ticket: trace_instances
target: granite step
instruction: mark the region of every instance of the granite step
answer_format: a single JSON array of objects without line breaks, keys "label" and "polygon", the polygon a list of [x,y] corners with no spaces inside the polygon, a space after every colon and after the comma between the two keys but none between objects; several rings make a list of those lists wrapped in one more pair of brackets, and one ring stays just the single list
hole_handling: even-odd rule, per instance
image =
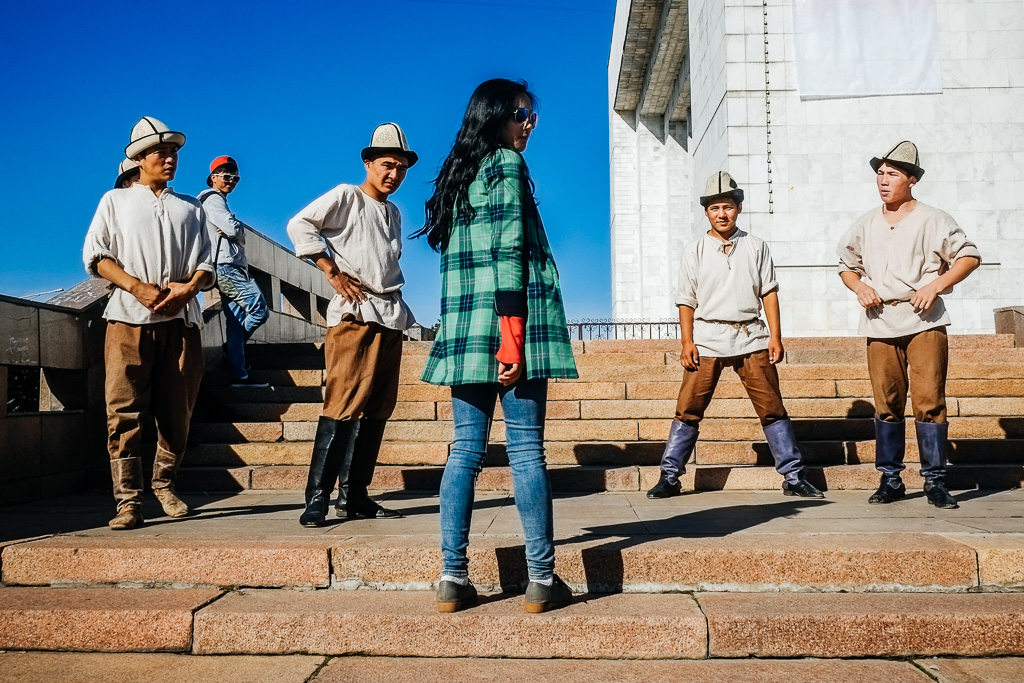
[{"label": "granite step", "polygon": [[[667,352],[678,352],[680,343],[679,339],[670,339],[654,340],[589,340],[582,342],[585,353],[616,353],[646,350],[659,350]],[[850,350],[864,350],[866,346],[865,337],[789,337],[784,340],[786,347],[790,349],[819,348]],[[948,336],[949,349],[975,348],[986,349],[1015,348],[1014,334],[961,334]]]},{"label": "granite step", "polygon": [[[302,490],[306,483],[309,456],[307,450],[304,463],[288,465],[182,466],[178,476],[179,490],[195,492],[226,492],[246,490]],[[553,491],[557,493],[630,492],[647,490],[658,481],[659,466],[614,465],[551,465],[548,469]],[[771,466],[698,464],[690,466],[680,480],[684,491],[751,490],[780,490],[782,479]],[[951,489],[1013,489],[1024,485],[1024,464],[950,464],[946,480]],[[374,491],[412,491],[437,492],[444,468],[440,466],[378,465],[371,486]],[[871,463],[847,465],[809,466],[805,469],[807,479],[823,490],[876,490],[880,476]],[[477,480],[476,490],[507,492],[514,489],[511,471],[509,467],[491,466],[483,469]],[[903,479],[909,489],[920,489],[923,485],[918,463],[908,461]]]},{"label": "granite step", "polygon": [[[308,463],[313,446],[313,441],[274,441],[207,442],[190,446],[185,461],[189,466],[279,465]],[[665,445],[660,442],[611,442],[550,442],[546,444],[546,460],[549,465],[658,465]],[[947,460],[953,464],[1024,464],[1024,439],[957,439],[951,441]],[[774,461],[766,441],[728,442],[698,441],[690,460],[695,464],[720,465],[772,465]],[[811,465],[863,464],[875,461],[875,445],[873,441],[803,441],[799,445],[805,463]],[[378,465],[445,465],[450,449],[449,442],[384,442],[381,447]],[[495,444],[489,448],[485,466],[509,465],[504,445]],[[917,440],[907,440],[905,462],[919,462]],[[216,436],[217,432],[204,430],[204,436]],[[230,430],[224,429],[221,436],[230,436]]]},{"label": "granite step", "polygon": [[[804,380],[780,380],[780,389],[786,401],[798,398],[859,398],[872,396],[870,381],[866,378],[859,380],[834,380],[830,379]],[[986,397],[1018,397],[1024,394],[1024,379],[949,379],[946,386],[948,397],[961,398]],[[626,381],[625,386],[625,395],[612,395],[606,398],[621,399],[675,400],[679,391],[679,382],[642,382]],[[725,376],[715,390],[715,399],[730,398],[748,398],[740,380]],[[404,398],[411,389],[411,385],[402,389],[403,400],[448,400],[447,392],[436,399]],[[567,387],[575,385],[558,383],[550,387]]]},{"label": "granite step", "polygon": [[1024,653],[1024,595],[986,594],[692,594],[579,596],[569,607],[539,615],[524,614],[519,596],[484,595],[479,606],[454,614],[437,614],[432,593],[407,591],[319,591],[303,592],[245,589],[227,595],[196,614],[193,651],[198,654],[250,653],[255,654],[303,653],[416,657],[462,656],[467,657],[571,657],[575,658],[702,659],[706,657],[902,657],[947,655],[970,656],[1017,655]]},{"label": "granite step", "polygon": [[[623,399],[658,400],[675,400],[679,390],[679,381],[637,381],[625,375],[613,381],[601,382],[554,382],[549,384],[549,400],[619,400]],[[283,388],[320,387],[323,382],[323,370],[254,371],[251,376],[274,385],[268,390],[260,388],[232,388],[225,386],[228,378],[215,371],[209,371],[204,379],[204,387],[223,395],[227,403],[243,403],[252,400],[250,396],[263,397]],[[800,398],[858,398],[872,396],[870,382],[866,377],[859,380],[812,379],[781,380],[780,387],[786,400]],[[1016,397],[1024,395],[1024,378],[1011,379],[950,379],[947,383],[947,395],[951,397]],[[399,396],[401,401],[421,401],[450,402],[451,395],[449,387],[416,382],[402,385]],[[715,393],[716,398],[748,398],[739,379],[726,375],[720,380]]]},{"label": "granite step", "polygon": [[[246,433],[257,437],[249,440],[272,441],[280,429],[280,438],[286,441],[306,441],[313,440],[323,405],[311,403],[290,404],[241,404],[230,419],[195,423],[193,441],[229,442],[247,438]],[[670,412],[667,416],[647,418],[547,419],[545,427],[545,442],[612,441],[656,441],[665,443],[672,421]],[[875,439],[873,417],[795,418],[792,425],[798,441],[869,441]],[[1024,414],[957,416],[950,420],[949,437],[953,439],[1024,439]],[[398,443],[447,442],[452,438],[454,427],[452,420],[430,419],[407,420],[393,419],[388,422],[384,440]],[[701,423],[700,438],[704,441],[748,442],[764,440],[763,430],[758,420],[752,417],[708,417]],[[491,435],[491,443],[505,443],[504,421],[495,420]],[[907,439],[916,439],[914,421],[909,419],[906,424]]]},{"label": "granite step", "polygon": [[[680,382],[685,371],[680,365],[651,366],[622,365],[615,367],[589,369],[580,373],[580,378],[575,380],[556,380],[556,382],[616,382],[627,378],[632,381]],[[821,363],[799,364],[784,363],[777,366],[780,380],[813,380],[817,379],[846,380],[869,380],[866,362],[853,363]],[[985,362],[971,363],[949,363],[947,379],[1024,379],[1024,362],[997,362],[993,359]],[[418,375],[410,368],[403,366],[402,378],[405,383],[418,382]]]},{"label": "granite step", "polygon": [[200,655],[275,655],[300,654],[416,657],[624,659],[793,658],[914,657],[952,656],[986,657],[1024,654],[1024,594],[717,593],[581,595],[566,607],[539,615],[524,613],[520,595],[482,594],[479,605],[454,614],[438,614],[432,592],[243,589],[223,594],[218,590],[85,588],[6,588],[0,610],[0,650],[63,650],[95,652],[189,652]]},{"label": "granite step", "polygon": [[[294,655],[285,657],[271,656],[228,655],[207,657],[180,653],[144,653],[38,652],[0,652],[0,683],[46,683],[56,681],[75,683],[221,683],[308,683],[325,665],[325,656]],[[855,667],[856,671],[885,673],[899,676],[903,668]],[[320,683],[352,679],[330,677],[325,674],[315,678]],[[371,673],[369,678],[363,678],[367,683],[376,680]],[[409,680],[391,676],[391,681]],[[335,673],[341,673],[341,667],[336,667]],[[818,666],[813,671],[828,669]],[[836,671],[847,671],[841,666]],[[914,679],[896,679],[910,682]],[[902,666],[913,668],[909,663]]]},{"label": "granite step", "polygon": [[[271,370],[251,369],[250,376],[261,381],[270,383],[273,387],[321,387],[324,381],[324,369],[289,369]],[[203,376],[203,389],[226,389],[229,382],[230,376],[226,368],[220,367],[218,368],[209,368]]]},{"label": "granite step", "polygon": [[68,534],[4,547],[2,557],[2,581],[5,586],[79,586],[116,585],[140,587],[260,587],[321,588],[331,584],[330,554],[332,545],[342,539],[298,538],[247,538],[243,539],[162,537],[158,536],[78,536]]},{"label": "granite step", "polygon": [[193,613],[223,594],[218,589],[140,590],[109,588],[6,588],[0,589],[0,650],[61,650],[107,652],[186,652],[192,648]]},{"label": "granite step", "polygon": [[545,680],[556,680],[562,683],[645,683],[651,681],[701,681],[705,683],[776,683],[790,681],[885,681],[889,683],[963,683],[967,681],[998,683],[1015,682],[1024,663],[1020,658],[1004,657],[961,659],[952,658],[912,661],[816,659],[789,660],[743,659],[683,660],[629,660],[426,658],[344,657],[334,659],[315,679],[315,683],[331,683],[356,679],[386,683],[422,683],[426,681],[507,681],[511,683],[534,683]]},{"label": "granite step", "polygon": [[680,594],[652,595],[611,595],[592,601],[581,600],[564,609],[540,615],[525,614],[520,596],[484,595],[476,608],[447,616],[437,612],[432,592],[400,591],[315,591],[305,592],[244,589],[222,599],[195,617],[194,653],[201,654],[245,653],[278,654],[301,652],[324,654],[365,654],[377,656],[546,657],[600,658],[704,658],[707,651],[706,619],[691,596]]},{"label": "granite step", "polygon": [[[224,402],[222,413],[241,421],[315,421],[322,412],[323,393],[319,387],[265,387],[267,388],[211,390],[211,394]],[[548,420],[572,420],[671,419],[675,413],[676,401],[674,397],[667,399],[633,398],[623,399],[549,399],[546,406]],[[785,402],[788,413],[794,419],[819,418],[871,418],[875,413],[873,398],[866,396],[787,398]],[[1024,416],[1024,398],[1018,396],[966,397],[962,398],[950,395],[946,400],[949,418],[985,416]],[[451,401],[415,400],[401,394],[391,419],[395,422],[408,421],[452,421]],[[715,396],[706,410],[706,418],[754,418],[756,414],[749,397]],[[496,421],[503,421],[502,408],[496,404],[494,415]],[[908,401],[904,415],[913,418],[913,404]]]},{"label": "granite step", "polygon": [[[579,592],[661,593],[686,591],[955,592],[983,590],[1024,591],[1024,539],[1019,535],[998,536],[913,533],[766,534],[748,533],[713,537],[583,535],[558,542],[555,559],[561,577]],[[244,587],[422,589],[435,583],[441,558],[436,534],[404,535],[351,535],[343,534],[313,537],[229,539],[149,536],[118,537],[65,535],[7,546],[3,551],[3,584],[10,586]],[[482,590],[521,590],[528,581],[521,537],[489,535],[475,539],[469,550],[473,580]],[[388,525],[401,532],[403,522]],[[796,502],[795,506],[828,504]]]},{"label": "granite step", "polygon": [[101,683],[136,680],[151,683],[179,683],[183,681],[217,681],[221,683],[248,683],[255,680],[270,683],[420,683],[438,681],[506,681],[510,683],[535,683],[539,680],[556,680],[562,683],[643,683],[662,680],[701,681],[708,683],[804,681],[886,681],[890,683],[963,683],[967,681],[995,683],[1016,683],[1024,666],[1024,659],[1011,657],[961,658],[931,658],[907,661],[879,659],[799,659],[619,660],[365,657],[351,656],[329,659],[314,655],[259,655],[116,654],[45,652],[0,652],[0,682],[51,681],[63,677],[81,683]]},{"label": "granite step", "polygon": [[[599,354],[592,356],[577,356],[580,379],[559,381],[615,381],[627,377],[639,381],[679,381],[684,371],[675,353],[629,355],[625,358],[617,358],[618,354]],[[805,350],[793,352],[794,356],[778,366],[780,377],[786,379],[868,379],[867,368],[863,352],[838,352]],[[949,378],[1022,378],[1024,350],[1015,348],[999,352],[973,349],[951,350],[949,354]],[[254,372],[299,370],[314,371],[324,369],[323,356],[278,354],[251,360]],[[425,360],[419,356],[404,357],[399,377],[403,384],[419,384]]]}]

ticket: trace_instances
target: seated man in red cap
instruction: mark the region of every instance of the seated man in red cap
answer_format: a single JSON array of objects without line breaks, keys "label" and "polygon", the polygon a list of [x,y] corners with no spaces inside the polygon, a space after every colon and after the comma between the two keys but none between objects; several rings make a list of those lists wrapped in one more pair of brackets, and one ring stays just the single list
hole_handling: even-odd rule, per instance
[{"label": "seated man in red cap", "polygon": [[323,414],[318,424],[305,494],[306,507],[299,520],[304,527],[325,525],[329,499],[336,480],[340,483],[336,508],[339,516],[381,518],[402,516],[379,505],[367,493],[375,468],[387,421],[396,406],[404,331],[416,322],[401,294],[405,280],[399,264],[402,248],[401,216],[397,207],[387,199],[400,187],[408,169],[418,161],[398,124],[386,123],[375,128],[370,145],[361,151],[367,175],[361,185],[340,184],[299,212],[286,226],[297,256],[311,259],[323,272],[337,293],[328,306],[325,350],[326,386]]},{"label": "seated man in red cap", "polygon": [[906,488],[901,479],[906,441],[905,409],[909,389],[912,401],[924,488],[929,503],[939,508],[954,509],[959,506],[944,484],[948,428],[945,397],[948,351],[946,328],[951,323],[940,294],[946,294],[980,265],[980,253],[950,215],[916,200],[911,191],[924,174],[915,144],[905,140],[870,162],[883,204],[860,217],[838,243],[839,275],[864,309],[858,333],[867,337],[867,363],[874,397],[876,442],[875,463],[881,474],[880,488],[868,499],[871,504],[887,504],[905,497]]},{"label": "seated man in red cap", "polygon": [[226,352],[231,376],[230,385],[234,387],[265,387],[269,384],[249,378],[245,357],[245,344],[256,330],[267,321],[269,314],[268,304],[257,284],[248,271],[248,263],[245,250],[245,233],[249,226],[237,219],[228,206],[227,195],[235,190],[240,179],[237,163],[231,156],[216,157],[211,163],[207,184],[211,189],[202,192],[198,197],[206,212],[210,238],[213,243],[217,270],[217,286],[223,297],[223,310],[225,321]]},{"label": "seated man in red cap", "polygon": [[[700,425],[723,370],[730,367],[737,373],[759,418],[777,469],[782,478],[783,495],[818,498],[824,495],[804,478],[802,456],[796,445],[793,428],[782,399],[776,365],[784,359],[784,349],[781,335],[778,285],[767,243],[739,229],[736,224],[741,211],[744,193],[728,173],[718,172],[709,178],[700,201],[711,227],[706,234],[683,249],[677,297],[681,329],[681,363],[686,369],[666,447],[662,457],[659,482],[647,492],[648,498],[665,498],[681,494],[680,476],[695,446]],[[768,325],[759,317],[763,306]]]},{"label": "seated man in red cap", "polygon": [[213,258],[204,212],[197,199],[175,193],[169,185],[176,171],[179,150],[186,138],[152,117],[143,117],[134,127],[125,154],[139,165],[139,179],[127,188],[110,190],[103,196],[87,233],[83,254],[88,273],[104,278],[114,285],[104,314],[107,324],[105,343],[105,395],[107,410],[108,444],[117,514],[109,523],[110,529],[131,529],[142,523],[142,467],[137,451],[141,437],[142,414],[149,411],[155,420],[158,440],[152,475],[152,488],[166,515],[180,517],[188,513],[188,506],[174,493],[173,478],[186,449],[190,421],[204,367],[201,337],[202,314],[195,295],[215,281]]}]

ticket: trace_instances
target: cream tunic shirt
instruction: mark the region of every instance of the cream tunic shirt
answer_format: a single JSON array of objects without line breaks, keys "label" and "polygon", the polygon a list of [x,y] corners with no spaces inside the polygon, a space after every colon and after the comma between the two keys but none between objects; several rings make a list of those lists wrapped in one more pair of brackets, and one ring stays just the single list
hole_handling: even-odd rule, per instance
[{"label": "cream tunic shirt", "polygon": [[[676,305],[694,308],[694,342],[700,354],[709,357],[735,357],[767,349],[770,336],[767,326],[760,318],[763,297],[779,288],[768,246],[765,242],[737,229],[729,241],[723,241],[708,234],[686,246],[682,255]],[[727,323],[743,323],[743,325],[731,325]]]},{"label": "cream tunic shirt", "polygon": [[402,250],[401,219],[397,206],[389,202],[377,202],[355,185],[342,184],[315,200],[288,222],[287,231],[295,247],[296,255],[304,259],[327,251],[340,270],[358,279],[366,288],[367,300],[353,304],[337,293],[328,306],[327,325],[332,328],[345,319],[375,323],[395,330],[406,330],[414,324],[415,318],[402,297],[401,289],[405,281],[399,263]]},{"label": "cream tunic shirt", "polygon": [[[938,278],[958,257],[980,257],[980,253],[951,216],[940,210],[919,202],[914,209],[898,223],[891,225],[885,217],[881,206],[861,216],[845,234],[838,245],[839,272],[850,271],[859,274],[863,282],[871,286],[887,304],[865,310],[859,325],[859,334],[872,338],[892,338],[909,335],[951,323],[940,296],[928,310],[917,312],[908,301],[918,289]],[[951,293],[951,288],[941,294]]]},{"label": "cream tunic shirt", "polygon": [[[211,244],[208,236],[205,213],[195,198],[176,194],[169,186],[159,196],[148,186],[137,183],[128,188],[110,190],[102,197],[87,234],[83,251],[85,270],[97,277],[96,264],[100,259],[109,258],[119,265],[126,273],[145,283],[151,283],[162,288],[173,282],[187,282],[199,271],[215,272]],[[151,324],[182,318],[190,326],[202,326],[201,309],[195,297],[175,315],[154,314],[127,291],[114,287],[104,313],[104,319],[136,325]]]}]

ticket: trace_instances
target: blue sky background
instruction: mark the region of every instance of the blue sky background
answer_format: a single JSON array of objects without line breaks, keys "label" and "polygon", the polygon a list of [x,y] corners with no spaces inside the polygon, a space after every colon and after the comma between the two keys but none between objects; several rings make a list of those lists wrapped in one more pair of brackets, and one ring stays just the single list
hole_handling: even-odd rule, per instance
[{"label": "blue sky background", "polygon": [[[358,154],[378,122],[397,121],[421,158],[393,199],[403,212],[406,236],[421,225],[432,178],[450,146],[473,88],[491,77],[525,78],[540,100],[540,124],[525,155],[537,185],[537,196],[559,267],[569,318],[606,317],[610,314],[607,64],[615,1],[611,0],[523,0],[415,0],[308,2],[247,2],[101,3],[60,1],[6,3],[0,14],[0,124],[4,141],[0,149],[0,224],[7,253],[0,275],[0,293],[18,296],[75,284],[85,277],[80,255],[84,236],[101,195],[111,187],[133,124],[147,114],[188,135],[173,188],[192,195],[204,189],[209,160],[222,153],[238,158],[243,179],[229,201],[239,218],[287,247],[286,221],[311,200],[340,182],[361,182],[365,174]],[[407,240],[403,259],[407,298],[421,322],[429,326],[438,318],[438,258],[422,240]]]}]

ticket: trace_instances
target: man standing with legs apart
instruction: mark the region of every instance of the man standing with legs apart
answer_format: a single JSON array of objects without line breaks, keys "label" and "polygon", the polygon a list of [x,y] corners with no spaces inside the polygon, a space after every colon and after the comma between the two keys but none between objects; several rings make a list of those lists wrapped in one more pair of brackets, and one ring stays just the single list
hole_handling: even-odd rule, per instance
[{"label": "man standing with legs apart", "polygon": [[108,321],[105,343],[105,395],[107,407],[108,441],[117,514],[109,523],[111,530],[131,529],[142,523],[142,467],[137,451],[141,435],[141,414],[150,410],[156,424],[158,439],[152,478],[153,490],[165,513],[174,518],[186,515],[189,507],[174,494],[173,480],[186,448],[190,421],[204,367],[200,329],[203,317],[195,295],[214,283],[214,266],[205,215],[197,199],[176,194],[168,184],[174,178],[179,151],[186,138],[152,117],[143,117],[134,127],[125,154],[139,164],[140,178],[128,188],[111,190],[103,196],[86,237],[83,256],[88,273],[110,280],[114,287],[103,316]]},{"label": "man standing with legs apart", "polygon": [[901,479],[906,439],[904,416],[908,390],[911,394],[924,488],[929,503],[945,510],[959,507],[944,482],[948,427],[946,419],[945,386],[949,345],[945,327],[951,323],[940,294],[946,294],[980,265],[981,255],[950,215],[915,200],[911,191],[924,174],[915,144],[904,140],[883,155],[870,161],[883,204],[860,217],[838,243],[839,275],[864,309],[858,333],[867,337],[867,358],[876,414],[876,467],[881,473],[880,487],[868,500],[874,504],[888,504],[904,497],[906,489]]},{"label": "man standing with legs apart", "polygon": [[[681,362],[686,370],[677,401],[676,414],[662,458],[660,481],[646,493],[649,498],[665,498],[681,494],[679,479],[697,441],[699,425],[711,400],[723,369],[731,368],[739,375],[761,423],[778,471],[784,478],[782,488],[785,495],[819,499],[824,495],[804,479],[802,457],[796,445],[793,427],[783,404],[776,365],[784,359],[778,296],[773,263],[766,243],[736,227],[745,194],[727,172],[719,172],[710,177],[700,201],[712,229],[684,249],[680,271],[677,304],[679,309],[682,341]],[[763,304],[768,323],[767,328],[759,316]]]},{"label": "man standing with legs apart", "polygon": [[219,156],[211,162],[207,184],[211,189],[202,192],[198,197],[206,211],[211,242],[214,246],[217,271],[217,286],[223,297],[226,334],[226,350],[233,387],[267,387],[267,383],[249,379],[245,358],[245,344],[252,335],[269,317],[267,302],[255,281],[248,272],[248,263],[245,251],[245,232],[249,227],[235,217],[228,206],[227,197],[236,187],[240,179],[237,163],[231,156]]},{"label": "man standing with legs apart", "polygon": [[387,200],[401,186],[407,171],[417,160],[398,124],[386,123],[375,128],[370,145],[361,151],[367,175],[361,186],[341,184],[310,204],[289,222],[287,229],[297,255],[314,261],[337,292],[328,308],[325,350],[326,368],[326,391],[323,413],[317,428],[305,495],[305,510],[298,521],[305,527],[325,525],[329,499],[336,479],[339,483],[338,516],[380,518],[401,517],[401,513],[383,508],[368,496],[367,489],[371,482],[387,422],[397,403],[403,332],[416,321],[401,295],[404,279],[399,263],[402,249],[401,217],[397,207]]}]

